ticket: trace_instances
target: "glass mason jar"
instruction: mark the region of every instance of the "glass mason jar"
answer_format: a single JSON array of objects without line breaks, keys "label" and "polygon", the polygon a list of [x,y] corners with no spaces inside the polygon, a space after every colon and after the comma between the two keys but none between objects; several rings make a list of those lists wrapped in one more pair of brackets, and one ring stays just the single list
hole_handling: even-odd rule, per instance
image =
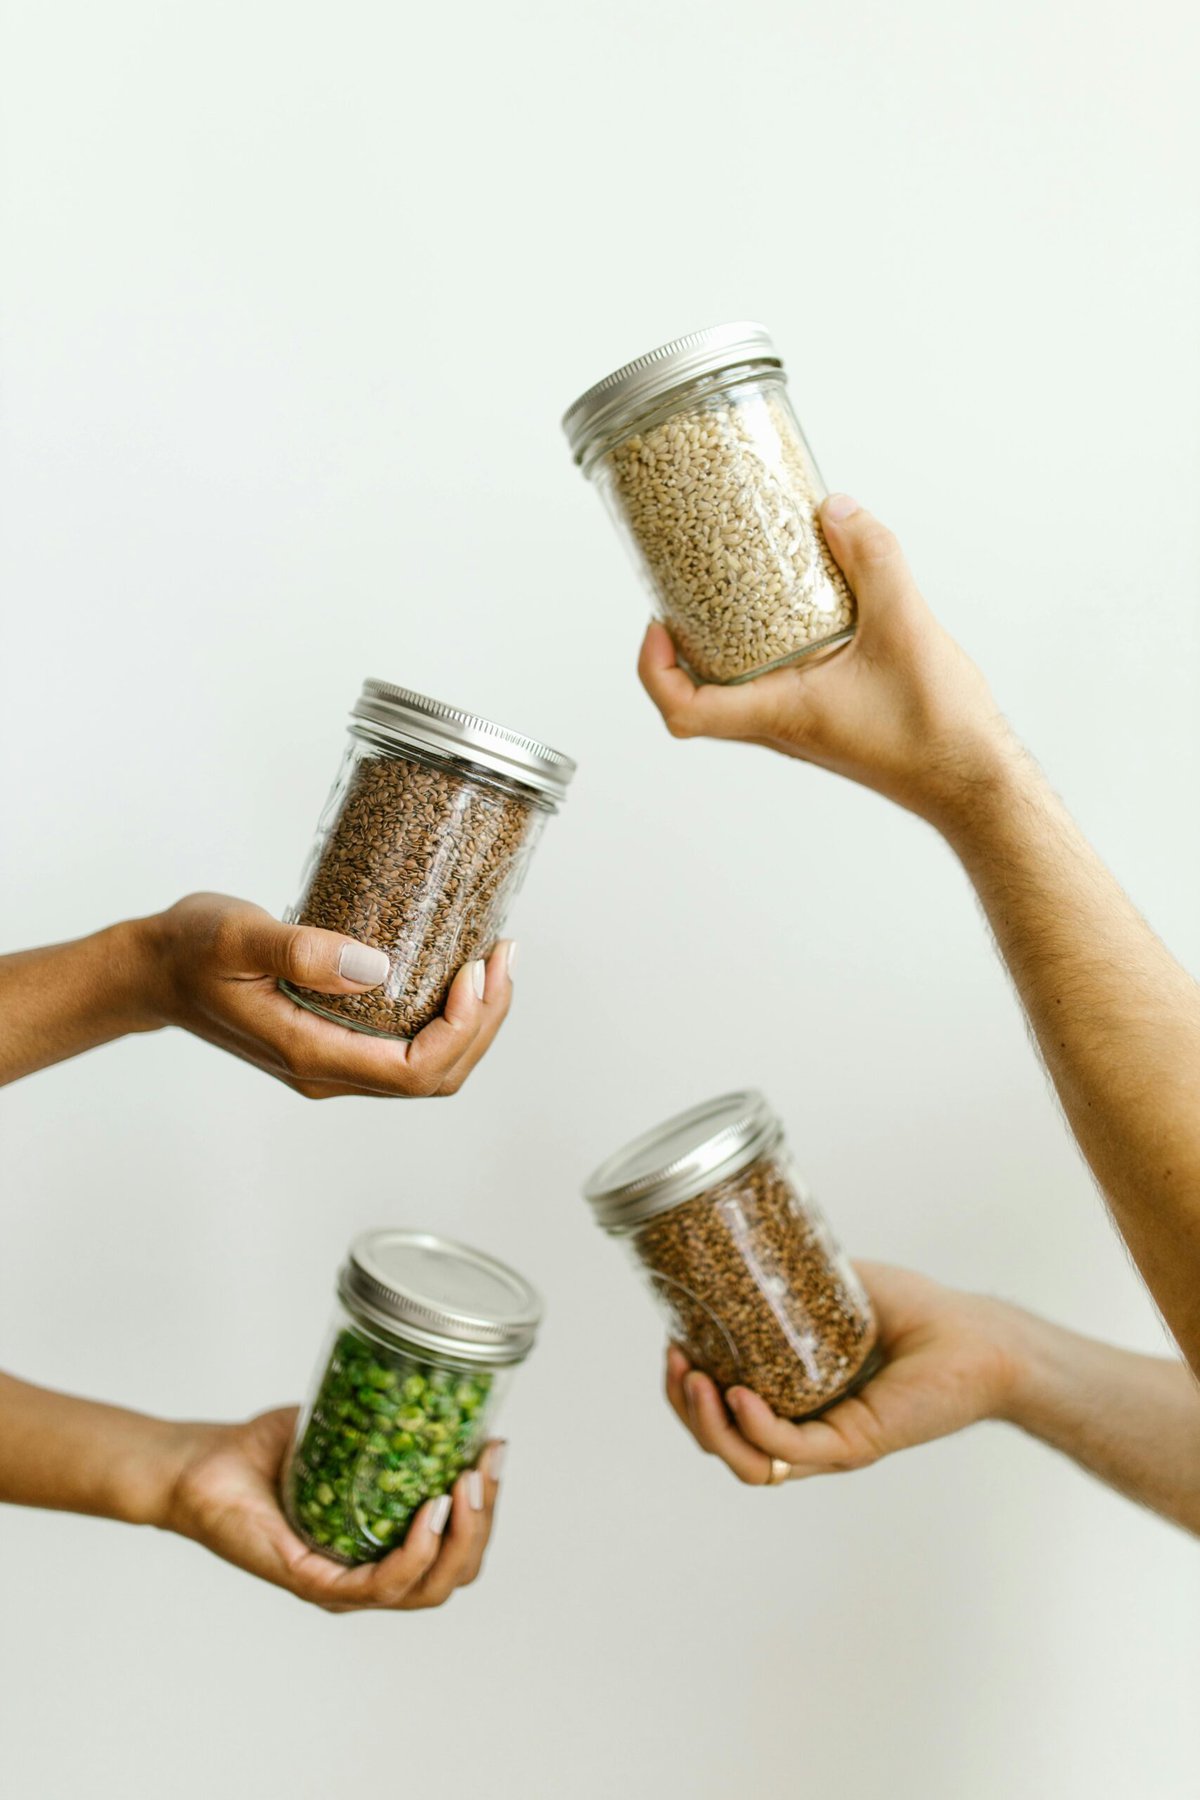
[{"label": "glass mason jar", "polygon": [[690,334],[632,361],[591,387],[570,407],[562,422],[576,461],[600,489],[649,584],[656,614],[671,631],[680,660],[701,681],[735,684],[803,657],[828,652],[853,636],[855,600],[825,542],[816,510],[827,491],[789,403],[782,361],[763,326],[741,321]]},{"label": "glass mason jar", "polygon": [[498,725],[381,681],[367,680],[352,713],[349,747],[318,827],[297,903],[284,915],[289,921],[331,929],[387,952],[390,972],[381,986],[354,995],[326,995],[282,982],[283,991],[312,1011],[373,1035],[411,1038],[443,1010],[452,980],[465,963],[491,954],[547,816],[556,811],[576,768],[571,758]]},{"label": "glass mason jar", "polygon": [[601,1227],[624,1239],[664,1313],[671,1339],[723,1389],[742,1384],[758,1394],[782,1417],[809,1418],[860,1388],[880,1367],[876,1325],[867,1294],[793,1163],[778,1118],[758,1092],[740,1092],[720,1097],[681,1114],[623,1148],[596,1170],[583,1190]]},{"label": "glass mason jar", "polygon": [[461,1472],[473,1465],[493,1428],[511,1367],[527,1357],[543,1311],[537,1293],[521,1276],[489,1256],[429,1233],[375,1229],[356,1238],[338,1280],[338,1305],[298,1427],[283,1478],[283,1502],[290,1524],[310,1546],[345,1564],[377,1560],[402,1542],[412,1517],[426,1500],[448,1492]]}]

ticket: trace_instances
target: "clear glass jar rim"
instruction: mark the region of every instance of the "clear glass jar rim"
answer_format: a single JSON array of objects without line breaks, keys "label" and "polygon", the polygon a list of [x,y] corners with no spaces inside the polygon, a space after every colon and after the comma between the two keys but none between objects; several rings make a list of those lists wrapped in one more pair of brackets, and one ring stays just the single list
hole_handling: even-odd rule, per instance
[{"label": "clear glass jar rim", "polygon": [[749,363],[766,363],[782,369],[782,361],[766,328],[752,321],[738,321],[707,328],[675,339],[621,366],[581,394],[565,412],[562,422],[575,461],[580,464],[599,435],[632,422],[638,414],[668,395],[672,390],[702,376],[711,375]]},{"label": "clear glass jar rim", "polygon": [[[497,1259],[461,1243],[429,1232],[388,1229],[363,1232],[353,1242],[338,1279],[338,1296],[352,1316],[405,1343],[462,1361],[498,1366],[523,1361],[531,1349],[544,1311],[539,1294],[525,1278]],[[452,1291],[456,1272],[464,1284],[457,1299]]]},{"label": "clear glass jar rim", "polygon": [[782,1141],[782,1125],[764,1095],[756,1090],[740,1090],[714,1098],[671,1118],[623,1146],[595,1170],[582,1189],[597,1221],[610,1234],[621,1234],[702,1194],[720,1182],[741,1171]]},{"label": "clear glass jar rim", "polygon": [[573,759],[538,740],[534,740],[487,719],[420,694],[376,679],[367,679],[352,710],[352,721],[367,724],[387,742],[410,744],[480,765],[556,802],[561,801],[577,768]]},{"label": "clear glass jar rim", "polygon": [[349,1302],[339,1290],[337,1294],[347,1321],[345,1327],[382,1351],[468,1374],[482,1369],[498,1371],[512,1367],[523,1358],[506,1360],[489,1353],[485,1356],[463,1354],[462,1347],[447,1340],[444,1344],[435,1345],[418,1341],[403,1329],[394,1325],[385,1325],[358,1306]]}]

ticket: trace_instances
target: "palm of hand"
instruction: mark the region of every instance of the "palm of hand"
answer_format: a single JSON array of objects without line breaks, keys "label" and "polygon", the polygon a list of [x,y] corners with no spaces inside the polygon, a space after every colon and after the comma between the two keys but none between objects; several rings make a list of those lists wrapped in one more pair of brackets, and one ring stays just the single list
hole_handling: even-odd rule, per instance
[{"label": "palm of hand", "polygon": [[769,1478],[773,1457],[789,1464],[795,1477],[860,1469],[893,1452],[927,1442],[1001,1411],[1011,1375],[1002,1329],[1003,1308],[984,1298],[955,1293],[915,1274],[874,1264],[858,1265],[875,1309],[886,1363],[859,1395],[839,1403],[824,1417],[799,1424],[777,1418],[765,1402],[746,1388],[732,1388],[723,1399],[709,1378],[691,1368],[677,1347],[668,1352],[667,1398],[703,1448],[721,1457],[743,1481],[759,1486]]},{"label": "palm of hand", "polygon": [[511,1002],[510,943],[499,942],[488,959],[482,991],[477,991],[472,963],[458,971],[442,1015],[428,1024],[409,1042],[355,1032],[300,1007],[279,990],[280,979],[333,995],[365,991],[371,986],[340,974],[340,955],[348,940],[333,932],[284,924],[256,906],[220,894],[199,893],[178,902],[157,921],[159,981],[166,986],[158,1007],[158,1022],[174,1023],[263,1070],[307,1098],[322,1099],[351,1094],[416,1097],[455,1094],[496,1037]]},{"label": "palm of hand", "polygon": [[278,1498],[280,1476],[296,1418],[296,1408],[282,1408],[234,1426],[214,1428],[214,1435],[187,1467],[176,1488],[174,1508],[180,1530],[229,1562],[267,1579],[290,1586],[298,1562],[311,1554],[288,1526]]},{"label": "palm of hand", "polygon": [[411,1609],[441,1604],[456,1587],[473,1581],[483,1559],[497,1493],[493,1479],[484,1482],[482,1511],[468,1502],[465,1476],[456,1489],[450,1527],[444,1541],[429,1526],[430,1503],[420,1510],[404,1544],[376,1563],[347,1568],[308,1548],[288,1524],[279,1500],[280,1482],[298,1411],[282,1407],[239,1425],[202,1427],[195,1450],[174,1488],[170,1525],[225,1560],[332,1612],[372,1607]]}]

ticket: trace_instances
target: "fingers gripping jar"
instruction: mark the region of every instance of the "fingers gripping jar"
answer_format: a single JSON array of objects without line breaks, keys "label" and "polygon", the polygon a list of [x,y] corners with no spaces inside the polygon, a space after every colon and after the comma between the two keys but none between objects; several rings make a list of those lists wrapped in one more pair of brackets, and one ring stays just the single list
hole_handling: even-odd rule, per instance
[{"label": "fingers gripping jar", "polygon": [[547,817],[558,809],[576,765],[561,753],[491,722],[381,681],[367,680],[352,713],[350,740],[304,873],[300,898],[285,916],[291,922],[334,930],[387,953],[390,969],[382,986],[354,995],[326,995],[283,982],[284,991],[309,1010],[373,1035],[411,1038],[442,1011],[453,979],[463,964],[491,953]]},{"label": "fingers gripping jar", "polygon": [[800,658],[829,652],[854,634],[854,599],[825,541],[816,512],[826,489],[789,403],[782,361],[763,326],[738,322],[690,334],[630,362],[585,391],[562,421],[576,462],[601,490],[650,587],[656,614],[669,628],[680,658],[699,681],[738,683]]},{"label": "fingers gripping jar", "polygon": [[628,1145],[597,1169],[583,1190],[601,1227],[625,1241],[664,1313],[670,1336],[721,1388],[747,1385],[785,1419],[809,1418],[860,1388],[879,1367],[876,1325],[865,1290],[796,1169],[784,1142],[781,1126],[761,1093],[739,1091],[689,1110]]},{"label": "fingers gripping jar", "polygon": [[474,1464],[490,1433],[510,1371],[531,1349],[543,1309],[535,1291],[521,1276],[489,1256],[428,1233],[379,1229],[356,1238],[338,1281],[339,1304],[293,1444],[283,1482],[284,1509],[293,1528],[310,1546],[345,1564],[377,1560],[402,1542],[412,1517],[426,1500],[449,1491],[460,1473]]}]

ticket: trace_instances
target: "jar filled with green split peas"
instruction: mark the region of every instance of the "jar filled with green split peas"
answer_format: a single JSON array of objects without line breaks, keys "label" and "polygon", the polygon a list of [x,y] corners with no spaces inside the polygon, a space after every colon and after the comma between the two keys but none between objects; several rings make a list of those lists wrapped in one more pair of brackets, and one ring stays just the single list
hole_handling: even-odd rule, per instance
[{"label": "jar filled with green split peas", "polygon": [[635,359],[589,388],[568,410],[562,422],[576,462],[600,490],[651,591],[654,612],[670,630],[679,658],[699,681],[738,684],[784,664],[829,653],[854,635],[854,598],[827,546],[817,513],[827,491],[789,401],[783,362],[764,327],[740,321],[689,334]]},{"label": "jar filled with green split peas", "polygon": [[543,1311],[538,1294],[524,1278],[489,1255],[429,1233],[386,1228],[367,1232],[353,1242],[337,1282],[338,1305],[297,1430],[283,1479],[284,1509],[293,1528],[313,1548],[346,1565],[378,1560],[402,1542],[412,1519],[424,1502],[449,1491],[460,1474],[474,1464],[491,1433],[512,1368],[530,1353]]}]

